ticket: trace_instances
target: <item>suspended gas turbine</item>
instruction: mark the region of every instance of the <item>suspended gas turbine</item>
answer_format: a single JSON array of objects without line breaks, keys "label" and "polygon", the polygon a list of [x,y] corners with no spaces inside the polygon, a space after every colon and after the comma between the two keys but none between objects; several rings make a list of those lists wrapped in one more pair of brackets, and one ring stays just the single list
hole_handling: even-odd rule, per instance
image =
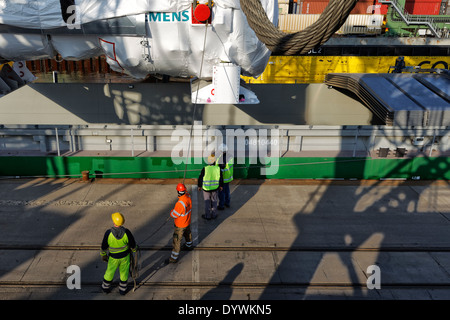
[{"label": "suspended gas turbine", "polygon": [[[212,86],[198,93],[194,85],[192,97],[203,103],[221,103],[226,100],[237,103],[258,103],[256,97],[240,87],[236,74],[256,77],[264,71],[271,52],[257,37],[248,24],[245,14],[241,11],[239,0],[204,0],[199,2],[190,0],[52,0],[39,1],[31,0],[5,0],[0,2],[0,57],[7,60],[16,61],[53,58],[58,54],[65,60],[80,60],[105,55],[108,63],[113,70],[125,73],[137,79],[143,79],[152,74],[164,74],[176,77],[197,78],[209,80]],[[277,24],[278,8],[276,0],[262,0],[261,4],[272,23]],[[226,91],[232,93],[233,100],[216,98],[227,85]],[[217,72],[221,73],[218,79],[212,80]]]}]

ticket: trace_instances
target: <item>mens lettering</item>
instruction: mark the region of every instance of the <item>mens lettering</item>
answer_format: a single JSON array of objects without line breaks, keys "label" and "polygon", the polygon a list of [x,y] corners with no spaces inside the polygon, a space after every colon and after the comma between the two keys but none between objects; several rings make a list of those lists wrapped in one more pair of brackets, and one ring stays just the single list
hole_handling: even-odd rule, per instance
[{"label": "mens lettering", "polygon": [[148,12],[147,17],[149,22],[186,22],[190,20],[189,11],[182,11],[180,12]]}]

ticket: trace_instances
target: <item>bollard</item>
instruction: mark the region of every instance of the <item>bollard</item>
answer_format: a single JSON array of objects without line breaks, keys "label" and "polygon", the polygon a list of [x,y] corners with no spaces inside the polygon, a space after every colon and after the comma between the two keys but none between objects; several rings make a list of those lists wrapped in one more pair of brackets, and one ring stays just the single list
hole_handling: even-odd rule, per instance
[{"label": "bollard", "polygon": [[89,181],[89,171],[87,170],[83,171],[82,172],[82,181],[87,181],[85,182]]}]

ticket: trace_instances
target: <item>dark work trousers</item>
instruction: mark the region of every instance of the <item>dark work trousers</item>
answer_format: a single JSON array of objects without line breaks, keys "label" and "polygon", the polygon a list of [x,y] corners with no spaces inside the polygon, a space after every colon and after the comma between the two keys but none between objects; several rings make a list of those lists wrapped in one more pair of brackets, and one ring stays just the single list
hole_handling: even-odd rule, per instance
[{"label": "dark work trousers", "polygon": [[188,248],[192,247],[192,235],[191,231],[190,226],[188,226],[184,228],[176,227],[176,225],[174,230],[173,237],[173,247],[171,255],[172,260],[177,260],[181,249],[181,243],[183,236],[185,239],[186,243],[186,247]]},{"label": "dark work trousers", "polygon": [[224,183],[223,186],[223,190],[221,191],[219,191],[219,202],[218,207],[222,209],[226,206],[229,207],[230,205],[231,198],[230,194],[230,190],[229,183]]},{"label": "dark work trousers", "polygon": [[218,190],[207,192],[203,190],[203,194],[205,206],[205,217],[208,219],[213,218],[213,219],[217,217],[218,194]]}]

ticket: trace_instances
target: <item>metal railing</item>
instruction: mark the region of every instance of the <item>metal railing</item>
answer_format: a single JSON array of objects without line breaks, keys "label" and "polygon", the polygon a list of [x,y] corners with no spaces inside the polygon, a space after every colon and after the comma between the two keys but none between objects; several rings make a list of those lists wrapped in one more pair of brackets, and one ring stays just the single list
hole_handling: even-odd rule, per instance
[{"label": "metal railing", "polygon": [[413,15],[407,12],[403,6],[403,4],[398,0],[380,0],[380,3],[392,5],[397,12],[406,24],[411,25],[411,24],[422,25],[426,25],[432,32],[437,38],[448,37],[449,33],[448,29],[444,28],[440,28],[436,22],[436,18],[430,16],[418,15]]},{"label": "metal railing", "polygon": [[[269,153],[273,156],[284,156],[289,152],[293,153],[302,152],[308,155],[323,151],[327,154],[336,154],[352,157],[363,154],[367,155],[382,147],[391,149],[404,148],[409,152],[427,149],[430,154],[432,149],[441,152],[450,152],[450,127],[434,127],[366,126],[350,125],[346,126],[274,125],[234,126],[212,126],[199,124],[194,125],[192,139],[189,141],[190,126],[186,125],[72,125],[47,126],[39,125],[0,125],[0,156],[117,156],[124,157],[155,156],[170,156],[184,150],[187,151],[187,142],[191,145],[190,150],[193,155],[203,155],[206,151],[211,150],[210,146],[223,141],[230,142],[237,155],[262,154]],[[420,145],[416,142],[416,137],[421,137]]]}]

